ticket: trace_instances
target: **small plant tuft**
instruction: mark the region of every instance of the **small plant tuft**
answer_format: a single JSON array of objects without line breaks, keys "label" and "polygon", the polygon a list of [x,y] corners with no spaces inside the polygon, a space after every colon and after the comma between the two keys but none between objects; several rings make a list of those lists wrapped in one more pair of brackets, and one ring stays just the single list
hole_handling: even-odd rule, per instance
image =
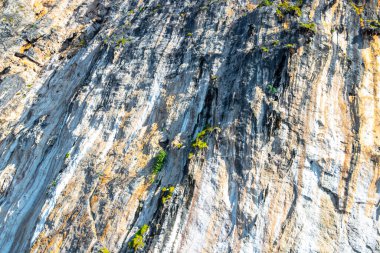
[{"label": "small plant tuft", "polygon": [[276,15],[281,21],[284,17],[284,14],[282,12],[278,7],[276,10]]},{"label": "small plant tuft", "polygon": [[100,253],[110,253],[110,251],[105,247],[104,247],[100,249],[99,252]]},{"label": "small plant tuft", "polygon": [[79,45],[79,47],[85,47],[86,45],[87,44],[85,39],[81,39],[83,40],[80,40]]},{"label": "small plant tuft", "polygon": [[176,142],[175,147],[178,149],[180,149],[184,146],[183,143],[179,143],[181,142],[177,143]]},{"label": "small plant tuft", "polygon": [[377,20],[366,20],[366,21],[369,25],[371,28],[375,29],[379,29],[380,27],[380,22]]},{"label": "small plant tuft", "polygon": [[172,198],[173,193],[175,189],[174,185],[169,187],[163,187],[161,191],[162,196],[161,199],[162,204],[164,204],[169,200]]},{"label": "small plant tuft", "polygon": [[289,48],[294,48],[297,46],[294,44],[286,44],[285,47],[286,48],[291,49]]},{"label": "small plant tuft", "polygon": [[55,180],[53,180],[50,186],[52,187],[50,188],[53,188],[57,186],[57,181]]},{"label": "small plant tuft", "polygon": [[129,39],[122,37],[124,38],[120,38],[116,43],[117,47],[124,46],[129,42],[132,41],[128,38]]},{"label": "small plant tuft", "polygon": [[271,93],[273,95],[277,93],[277,89],[271,84],[270,83],[267,87],[267,88],[270,94]]},{"label": "small plant tuft", "polygon": [[261,51],[264,53],[268,53],[269,52],[269,48],[263,46],[262,48],[261,46]]},{"label": "small plant tuft", "polygon": [[155,158],[155,161],[153,167],[153,175],[157,175],[161,170],[163,166],[166,159],[167,155],[166,151],[162,150],[161,150]]},{"label": "small plant tuft", "polygon": [[258,7],[262,7],[266,6],[267,7],[272,5],[274,3],[268,0],[263,0],[259,5]]},{"label": "small plant tuft", "polygon": [[352,1],[349,2],[349,3],[351,7],[352,7],[356,14],[360,16],[364,9],[363,6],[359,6],[357,5]]},{"label": "small plant tuft", "polygon": [[[288,14],[295,15],[299,17],[302,15],[302,10],[301,12],[300,6],[302,5],[302,1],[301,4],[301,5],[294,5],[290,4],[288,1],[284,1],[278,5],[278,9],[277,10],[280,10],[281,14],[281,19],[284,15],[282,14]],[[276,12],[276,14],[278,14],[277,11]]]},{"label": "small plant tuft", "polygon": [[196,138],[194,142],[193,140],[192,146],[193,148],[198,149],[207,149],[208,147],[207,143],[204,140],[207,134],[212,132],[215,130],[217,130],[219,132],[221,131],[220,128],[216,127],[206,127],[206,128],[199,133],[198,133]]},{"label": "small plant tuft", "polygon": [[145,245],[144,240],[143,242],[143,237],[146,233],[148,231],[149,227],[147,224],[144,224],[136,233],[129,243],[128,244],[129,247],[135,251],[136,251],[143,248]]},{"label": "small plant tuft", "polygon": [[306,23],[300,22],[299,24],[299,28],[302,30],[309,32],[316,33],[316,24],[312,22]]}]

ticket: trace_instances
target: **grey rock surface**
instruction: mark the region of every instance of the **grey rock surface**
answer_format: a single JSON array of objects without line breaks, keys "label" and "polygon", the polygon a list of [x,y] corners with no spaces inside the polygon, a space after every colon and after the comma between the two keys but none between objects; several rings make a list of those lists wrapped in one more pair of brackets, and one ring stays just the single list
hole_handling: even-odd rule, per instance
[{"label": "grey rock surface", "polygon": [[380,252],[380,44],[379,1],[285,1],[213,0],[176,1],[168,0],[60,0],[0,0],[0,252],[201,252]]}]

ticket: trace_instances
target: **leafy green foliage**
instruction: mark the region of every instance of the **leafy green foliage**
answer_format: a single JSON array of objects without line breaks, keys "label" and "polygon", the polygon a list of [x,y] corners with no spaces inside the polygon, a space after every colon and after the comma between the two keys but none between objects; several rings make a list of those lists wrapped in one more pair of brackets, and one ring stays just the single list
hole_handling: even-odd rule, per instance
[{"label": "leafy green foliage", "polygon": [[271,43],[275,46],[279,45],[280,41],[279,40],[275,40]]},{"label": "leafy green foliage", "polygon": [[295,48],[296,45],[294,44],[287,44],[286,43],[285,48]]},{"label": "leafy green foliage", "polygon": [[164,204],[169,200],[172,198],[173,193],[175,189],[175,187],[173,186],[169,186],[171,187],[166,188],[168,187],[163,187],[161,191],[162,196],[161,199],[162,204]]},{"label": "leafy green foliage", "polygon": [[143,248],[145,245],[145,244],[143,240],[144,233],[145,235],[149,228],[150,227],[146,224],[144,224],[136,233],[134,236],[128,244],[129,247],[135,251],[136,251]]},{"label": "leafy green foliage", "polygon": [[356,5],[353,1],[350,1],[349,3],[350,5],[353,9],[357,15],[361,15],[361,12],[362,14],[364,8],[361,6]]},{"label": "leafy green foliage", "polygon": [[270,6],[274,3],[268,0],[263,0],[259,5],[258,7],[269,6]]},{"label": "leafy green foliage", "polygon": [[126,46],[124,45],[132,40],[128,38],[128,39],[123,37],[121,38],[116,42],[117,46],[117,47],[124,46]]},{"label": "leafy green foliage", "polygon": [[153,174],[156,175],[160,172],[163,166],[167,156],[167,153],[163,150],[161,150],[155,158],[155,161],[153,167]]},{"label": "leafy green foliage", "polygon": [[110,251],[105,247],[104,247],[100,249],[99,252],[100,253],[110,253]]},{"label": "leafy green foliage", "polygon": [[206,142],[202,140],[197,138],[194,142],[193,141],[192,147],[199,149],[207,149],[208,147],[207,143]]},{"label": "leafy green foliage", "polygon": [[268,53],[269,52],[269,48],[263,46],[262,48],[261,46],[261,51],[264,53]]},{"label": "leafy green foliage", "polygon": [[139,233],[142,235],[144,235],[147,231],[149,228],[150,227],[146,224],[145,224],[140,228]]},{"label": "leafy green foliage", "polygon": [[271,84],[270,83],[267,87],[268,91],[272,94],[273,94],[277,93],[277,89]]},{"label": "leafy green foliage", "polygon": [[[288,1],[284,1],[278,5],[278,9],[281,14],[282,18],[284,16],[283,13],[286,14],[290,14],[294,15],[294,14],[298,16],[299,18],[302,14],[302,10],[301,12],[300,6],[302,5],[302,2],[298,3],[298,5],[293,5],[288,2]],[[277,15],[277,10],[276,13]]]},{"label": "leafy green foliage", "polygon": [[86,41],[87,40],[84,39],[80,40],[79,45],[81,47],[85,47],[86,45]]},{"label": "leafy green foliage", "polygon": [[162,7],[162,5],[160,4],[158,4],[153,8],[152,13],[154,13],[158,12],[158,9],[159,11]]},{"label": "leafy green foliage", "polygon": [[207,142],[206,144],[205,140],[204,140],[207,134],[212,132],[215,130],[221,131],[220,130],[220,128],[216,127],[207,127],[199,133],[197,135],[195,141],[193,141],[192,146],[193,148],[200,149],[207,149],[208,147]]},{"label": "leafy green foliage", "polygon": [[66,153],[65,158],[66,159],[70,158],[70,153]]},{"label": "leafy green foliage", "polygon": [[53,180],[50,185],[50,188],[53,188],[57,186],[57,181],[55,180]]},{"label": "leafy green foliage", "polygon": [[304,30],[313,32],[314,34],[316,31],[316,24],[312,22],[306,23],[300,22],[299,25],[300,28]]},{"label": "leafy green foliage", "polygon": [[373,29],[379,29],[380,27],[380,22],[377,20],[366,20],[366,22],[369,26],[370,27]]},{"label": "leafy green foliage", "polygon": [[181,142],[174,144],[174,146],[178,149],[180,149],[184,146],[183,143],[179,143]]},{"label": "leafy green foliage", "polygon": [[276,15],[279,19],[283,19],[284,18],[284,14],[282,12],[278,7],[276,10]]}]

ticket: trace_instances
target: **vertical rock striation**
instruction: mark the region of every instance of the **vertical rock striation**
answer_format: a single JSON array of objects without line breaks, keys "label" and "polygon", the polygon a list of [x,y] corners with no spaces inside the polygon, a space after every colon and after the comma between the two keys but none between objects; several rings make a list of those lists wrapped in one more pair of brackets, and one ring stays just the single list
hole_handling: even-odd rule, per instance
[{"label": "vertical rock striation", "polygon": [[192,1],[150,0],[60,0],[0,0],[0,252],[125,252],[137,251],[146,252],[380,252],[380,247],[380,30],[378,1],[303,1],[196,0]]}]

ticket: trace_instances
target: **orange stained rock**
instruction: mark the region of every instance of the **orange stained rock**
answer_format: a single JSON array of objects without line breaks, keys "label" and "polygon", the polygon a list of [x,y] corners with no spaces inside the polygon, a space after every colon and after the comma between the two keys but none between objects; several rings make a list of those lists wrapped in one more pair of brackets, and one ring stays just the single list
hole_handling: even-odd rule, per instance
[{"label": "orange stained rock", "polygon": [[254,4],[250,2],[248,4],[247,2],[246,8],[248,12],[251,12],[257,8],[257,5]]},{"label": "orange stained rock", "polygon": [[[374,148],[380,147],[380,97],[379,93],[380,79],[380,39],[378,36],[374,36],[370,43],[369,47],[363,50],[362,54],[365,70],[365,76],[367,76],[366,83],[362,84],[363,89],[367,82],[367,92],[362,91],[358,93],[364,95],[359,101],[359,110],[362,112],[367,112],[372,106],[373,109],[370,114],[363,114],[363,120],[366,124],[365,125],[371,133],[372,137],[371,142],[362,143],[364,153],[364,157],[363,157],[369,166],[368,168],[369,172],[372,177],[367,196],[368,200],[366,204],[366,214],[369,218],[371,216],[376,204],[377,190],[376,182],[380,179],[380,152]],[[366,129],[360,132],[362,139],[365,139]],[[367,106],[371,104],[371,107]]]},{"label": "orange stained rock", "polygon": [[20,53],[23,53],[30,49],[32,46],[32,44],[30,43],[28,43],[24,45],[20,48]]}]

